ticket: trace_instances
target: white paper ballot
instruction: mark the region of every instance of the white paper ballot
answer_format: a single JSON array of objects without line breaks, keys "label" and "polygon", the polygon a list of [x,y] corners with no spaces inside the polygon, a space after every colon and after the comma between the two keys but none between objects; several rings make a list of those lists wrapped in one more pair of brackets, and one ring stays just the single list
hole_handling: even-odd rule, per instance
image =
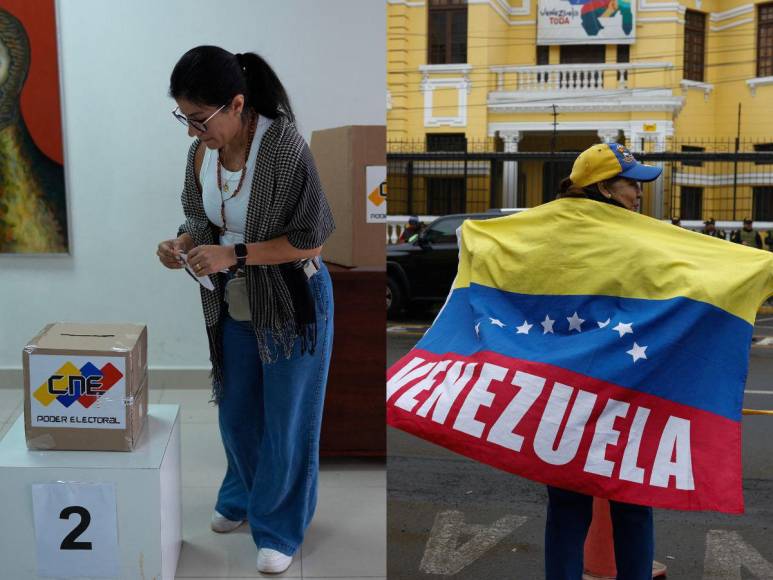
[{"label": "white paper ballot", "polygon": [[32,485],[32,496],[37,553],[38,576],[56,578],[119,578],[120,572],[115,483],[92,483],[59,482]]},{"label": "white paper ballot", "polygon": [[209,276],[199,276],[195,273],[193,269],[189,264],[187,260],[187,254],[181,253],[180,255],[182,259],[186,271],[204,287],[212,292],[214,290],[214,286]]}]

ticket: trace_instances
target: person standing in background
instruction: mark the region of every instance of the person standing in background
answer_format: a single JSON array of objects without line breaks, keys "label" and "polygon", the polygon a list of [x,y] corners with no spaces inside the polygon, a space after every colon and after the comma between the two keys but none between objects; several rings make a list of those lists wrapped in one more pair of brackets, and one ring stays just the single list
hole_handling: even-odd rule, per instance
[{"label": "person standing in background", "polygon": [[762,249],[762,240],[760,234],[753,229],[753,222],[750,218],[743,219],[743,226],[741,230],[734,232],[731,238],[731,241],[747,246]]}]

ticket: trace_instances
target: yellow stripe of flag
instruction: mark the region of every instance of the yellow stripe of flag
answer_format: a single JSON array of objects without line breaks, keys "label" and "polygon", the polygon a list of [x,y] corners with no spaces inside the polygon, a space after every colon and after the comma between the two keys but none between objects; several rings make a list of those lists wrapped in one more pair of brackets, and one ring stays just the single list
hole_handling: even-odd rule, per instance
[{"label": "yellow stripe of flag", "polygon": [[684,297],[716,306],[753,324],[759,304],[773,293],[773,254],[690,231],[611,205],[585,199],[569,198],[555,201],[515,215],[483,221],[466,221],[463,226],[461,259],[454,288],[462,288],[474,283],[517,293],[547,295],[602,295],[659,300]]}]

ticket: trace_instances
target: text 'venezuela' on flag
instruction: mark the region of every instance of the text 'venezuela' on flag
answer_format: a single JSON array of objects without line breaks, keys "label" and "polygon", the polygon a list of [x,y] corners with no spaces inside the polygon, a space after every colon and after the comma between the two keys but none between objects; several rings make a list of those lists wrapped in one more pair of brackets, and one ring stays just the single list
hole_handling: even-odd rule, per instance
[{"label": "text 'venezuela' on flag", "polygon": [[742,513],[743,507],[741,472],[741,408],[754,320],[759,305],[773,293],[773,254],[692,232],[607,204],[585,199],[561,199],[516,215],[484,221],[466,221],[462,228],[459,270],[452,291],[435,322],[416,347],[387,371],[387,423],[474,459],[539,482],[614,500],[666,508]]}]

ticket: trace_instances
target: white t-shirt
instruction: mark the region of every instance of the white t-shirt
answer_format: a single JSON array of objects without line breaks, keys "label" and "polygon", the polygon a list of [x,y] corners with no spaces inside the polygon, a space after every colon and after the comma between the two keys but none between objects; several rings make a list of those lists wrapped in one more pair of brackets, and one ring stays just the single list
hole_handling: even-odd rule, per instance
[{"label": "white t-shirt", "polygon": [[244,242],[244,235],[247,211],[258,151],[263,136],[273,120],[259,115],[248,159],[246,173],[242,187],[238,194],[231,198],[233,191],[237,188],[241,175],[241,170],[232,172],[221,166],[221,176],[224,189],[227,183],[228,191],[221,192],[218,188],[217,177],[217,159],[218,151],[205,148],[199,179],[202,186],[204,210],[209,220],[218,227],[224,227],[221,215],[221,201],[225,199],[225,213],[227,228],[226,232],[220,236],[220,245],[230,245]]}]

